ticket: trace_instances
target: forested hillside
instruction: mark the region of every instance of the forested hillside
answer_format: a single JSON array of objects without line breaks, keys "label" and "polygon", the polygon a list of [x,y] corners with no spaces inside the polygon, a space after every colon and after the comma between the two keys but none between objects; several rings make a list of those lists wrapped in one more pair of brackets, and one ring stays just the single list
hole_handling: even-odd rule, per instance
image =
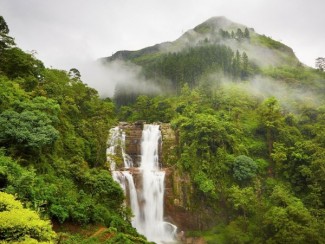
[{"label": "forested hillside", "polygon": [[[126,242],[139,243],[146,243],[145,238],[139,236],[129,221],[131,215],[127,209],[123,206],[124,196],[122,189],[113,181],[106,164],[106,142],[109,129],[117,122],[113,102],[108,99],[103,100],[99,98],[97,91],[82,83],[78,70],[74,69],[67,71],[45,68],[42,62],[30,54],[23,51],[14,44],[14,40],[9,35],[9,29],[4,19],[0,17],[0,147],[0,188],[2,192],[0,198],[0,239],[9,243],[32,243],[45,242],[78,243],[85,238],[71,237],[65,231],[72,228],[82,230],[82,226],[92,233],[92,226],[103,226],[110,227],[103,234],[112,237],[108,243]],[[44,221],[39,218],[50,219],[56,228],[57,235],[53,231],[49,221]]]},{"label": "forested hillside", "polygon": [[[186,210],[196,216],[202,216],[198,220],[200,228],[186,232],[186,236],[201,236],[209,243],[325,243],[325,96],[325,72],[302,65],[289,47],[266,36],[257,34],[253,29],[234,23],[224,18],[213,18],[189,31],[174,42],[160,44],[137,51],[122,51],[100,61],[108,64],[116,61],[134,65],[141,68],[141,77],[159,88],[160,94],[134,92],[123,84],[117,86],[114,99],[100,98],[97,92],[82,82],[82,75],[74,67],[69,71],[46,68],[40,60],[16,46],[4,19],[0,17],[0,235],[0,239],[9,242],[35,243],[39,242],[82,243],[147,243],[145,238],[137,233],[130,223],[132,212],[123,204],[124,198],[122,189],[111,177],[106,157],[107,140],[109,129],[120,121],[134,122],[138,121],[170,123],[177,136],[177,143],[168,154],[166,165],[180,175],[189,176],[191,191],[186,202]],[[96,231],[98,226],[104,229],[100,236],[88,237]]]},{"label": "forested hillside", "polygon": [[324,243],[324,209],[325,197],[324,193],[325,131],[325,75],[323,71],[310,68],[300,63],[290,48],[279,42],[222,18],[213,18],[186,33],[175,42],[162,44],[136,51],[121,51],[104,60],[109,63],[117,60],[132,63],[142,67],[143,77],[153,80],[158,86],[171,88],[167,94],[158,96],[124,93],[122,89],[116,91],[115,100],[119,108],[119,119],[129,121],[144,120],[148,122],[158,121],[171,123],[178,136],[178,146],[166,156],[177,160],[168,160],[170,167],[180,175],[190,175],[192,191],[185,207],[198,217],[200,230],[187,235],[204,236],[208,243]]}]

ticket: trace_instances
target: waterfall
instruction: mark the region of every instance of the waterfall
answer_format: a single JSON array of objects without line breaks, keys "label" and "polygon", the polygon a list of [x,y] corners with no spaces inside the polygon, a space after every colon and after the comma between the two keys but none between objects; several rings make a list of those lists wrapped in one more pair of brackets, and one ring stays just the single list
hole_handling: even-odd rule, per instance
[{"label": "waterfall", "polygon": [[[153,125],[145,124],[142,132],[141,149],[141,162],[137,172],[142,184],[135,185],[133,175],[128,171],[116,171],[112,168],[112,173],[114,180],[118,182],[129,197],[129,203],[134,216],[132,219],[132,225],[136,228],[138,232],[146,236],[149,241],[153,241],[157,243],[175,243],[176,226],[164,221],[163,211],[164,205],[164,186],[165,172],[159,168],[159,144],[161,141],[161,133],[158,125]],[[132,167],[133,163],[129,162],[130,158],[125,152],[125,133],[119,129],[115,128],[111,130],[111,143],[121,142],[122,156],[124,160],[128,160],[128,163],[123,164],[130,166],[125,169]],[[109,153],[108,158],[109,162],[115,164],[111,159],[110,155],[115,155],[115,150],[118,146],[110,144],[110,146],[107,151]],[[116,137],[120,137],[121,139],[117,141]]]},{"label": "waterfall", "polygon": [[107,156],[107,160],[110,164],[110,168],[112,172],[115,171],[116,165],[114,158],[116,155],[117,148],[120,147],[121,149],[122,156],[124,165],[124,168],[127,169],[131,167],[133,167],[133,162],[130,156],[125,153],[125,138],[126,136],[124,131],[122,131],[118,126],[111,129],[108,144],[111,145],[107,148],[106,152]]}]

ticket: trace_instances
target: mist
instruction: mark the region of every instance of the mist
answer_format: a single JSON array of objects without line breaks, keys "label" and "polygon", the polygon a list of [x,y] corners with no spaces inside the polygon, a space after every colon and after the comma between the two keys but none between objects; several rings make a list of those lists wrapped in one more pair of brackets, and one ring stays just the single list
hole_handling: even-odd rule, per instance
[{"label": "mist", "polygon": [[260,76],[256,76],[249,81],[249,82],[244,84],[245,89],[250,93],[256,96],[266,97],[270,97],[272,96],[277,98],[286,109],[293,111],[295,106],[298,103],[305,103],[314,106],[319,106],[318,100],[319,102],[318,96],[313,92],[309,90],[304,89],[301,87],[294,87],[286,85],[283,81],[273,79],[265,77]]},{"label": "mist", "polygon": [[89,61],[80,63],[79,65],[76,65],[77,69],[81,72],[81,80],[89,86],[97,90],[101,98],[110,97],[111,99],[114,95],[117,84],[118,85],[125,87],[131,92],[143,94],[156,94],[161,92],[160,88],[152,81],[147,79],[142,75],[142,71],[141,67],[131,63],[118,60],[109,63],[105,63],[99,60],[95,61],[89,60]]},{"label": "mist", "polygon": [[283,108],[288,111],[295,113],[298,107],[302,105],[315,108],[320,106],[319,100],[319,94],[313,91],[306,89],[302,86],[298,87],[291,86],[287,84],[283,81],[259,75],[250,78],[246,81],[240,81],[238,82],[233,80],[227,76],[221,73],[216,73],[208,76],[209,82],[213,87],[213,89],[224,88],[228,89],[235,88],[240,90],[251,96],[262,100],[266,99],[270,97],[275,97],[280,103]]}]

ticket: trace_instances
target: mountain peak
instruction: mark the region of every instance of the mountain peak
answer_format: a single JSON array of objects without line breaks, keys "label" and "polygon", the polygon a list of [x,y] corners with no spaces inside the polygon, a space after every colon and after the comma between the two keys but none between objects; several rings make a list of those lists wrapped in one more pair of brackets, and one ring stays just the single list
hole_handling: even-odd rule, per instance
[{"label": "mountain peak", "polygon": [[[248,28],[247,26],[234,22],[223,16],[216,16],[208,19],[194,28],[187,31],[181,36],[173,42],[166,42],[149,47],[144,48],[136,51],[119,51],[111,57],[106,58],[106,61],[112,61],[116,59],[129,60],[139,59],[142,60],[146,60],[165,53],[176,53],[185,51],[189,48],[193,48],[208,45],[216,46],[221,45],[226,46],[235,52],[237,51],[246,53],[250,59],[251,62],[258,66],[263,67],[271,65],[277,66],[285,63],[288,65],[294,65],[299,62],[291,48],[264,35],[261,35],[255,32],[253,28]],[[244,36],[244,32],[248,32],[246,36]]]},{"label": "mountain peak", "polygon": [[233,22],[224,16],[215,16],[210,18],[204,22],[202,23],[207,23],[212,24],[216,26],[229,26],[235,23]]},{"label": "mountain peak", "polygon": [[235,30],[238,28],[245,28],[246,26],[236,23],[230,20],[223,16],[216,16],[210,18],[204,22],[195,27],[194,30],[202,34],[209,32],[215,31],[220,29],[229,30]]}]

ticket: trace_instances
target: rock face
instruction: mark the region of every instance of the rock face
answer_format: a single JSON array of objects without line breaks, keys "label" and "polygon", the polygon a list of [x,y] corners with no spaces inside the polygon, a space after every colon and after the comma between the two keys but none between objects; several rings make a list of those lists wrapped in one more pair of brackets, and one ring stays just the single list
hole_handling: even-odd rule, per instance
[{"label": "rock face", "polygon": [[162,140],[162,154],[161,158],[163,167],[166,173],[165,180],[165,206],[164,213],[167,221],[173,223],[177,226],[179,231],[184,231],[186,236],[186,231],[193,230],[199,230],[204,228],[204,223],[203,216],[204,210],[197,211],[196,212],[192,202],[193,196],[193,186],[190,177],[186,172],[182,172],[178,169],[176,164],[178,159],[177,151],[178,139],[177,133],[171,128],[170,124],[161,124]]},{"label": "rock face", "polygon": [[131,123],[120,122],[119,127],[125,131],[126,135],[125,142],[126,152],[132,159],[135,167],[139,167],[141,160],[141,143],[142,133],[144,122],[141,121],[130,124]]}]

